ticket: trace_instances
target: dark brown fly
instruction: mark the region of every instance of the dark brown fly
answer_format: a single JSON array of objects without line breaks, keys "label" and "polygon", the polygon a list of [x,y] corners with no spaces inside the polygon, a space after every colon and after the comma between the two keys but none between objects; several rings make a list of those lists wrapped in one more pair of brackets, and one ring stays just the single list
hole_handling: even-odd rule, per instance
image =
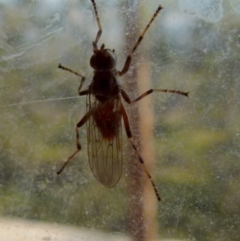
[{"label": "dark brown fly", "polygon": [[168,92],[188,96],[188,92],[184,92],[175,90],[159,89],[150,89],[132,101],[127,92],[122,88],[118,78],[128,72],[131,62],[133,54],[136,50],[150,26],[160,11],[163,7],[160,5],[137,41],[131,52],[126,59],[125,63],[121,71],[116,70],[116,57],[114,51],[106,48],[103,43],[99,49],[97,45],[102,33],[102,29],[95,1],[91,0],[94,10],[98,26],[98,30],[93,46],[93,54],[90,60],[90,64],[94,71],[93,78],[87,89],[82,90],[85,79],[83,75],[59,64],[59,68],[70,72],[82,78],[78,90],[80,96],[87,95],[87,112],[78,123],[76,127],[76,140],[77,150],[70,156],[57,173],[58,175],[63,171],[65,167],[81,149],[79,134],[78,129],[86,123],[87,127],[88,151],[89,164],[94,175],[98,181],[107,187],[112,187],[116,185],[120,179],[122,171],[122,164],[123,160],[122,155],[122,119],[126,134],[141,164],[144,171],[151,182],[158,200],[160,201],[161,199],[156,186],[150,174],[146,168],[144,161],[136,147],[133,141],[128,117],[122,101],[123,98],[129,104],[135,103],[153,92]]}]

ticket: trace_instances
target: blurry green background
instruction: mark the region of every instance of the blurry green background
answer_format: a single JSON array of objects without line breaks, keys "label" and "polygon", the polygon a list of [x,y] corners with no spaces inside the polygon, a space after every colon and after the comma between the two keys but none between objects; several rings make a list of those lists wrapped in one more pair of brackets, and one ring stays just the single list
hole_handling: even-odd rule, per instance
[{"label": "blurry green background", "polygon": [[[126,56],[125,45],[125,33],[126,19],[131,17],[131,13],[140,9],[138,15],[139,30],[146,24],[159,4],[165,6],[146,35],[137,52],[148,51],[152,87],[190,91],[189,99],[171,94],[157,93],[152,95],[153,103],[149,108],[154,108],[155,121],[153,130],[154,134],[155,166],[152,174],[164,201],[158,205],[158,230],[161,237],[194,240],[227,240],[236,241],[240,239],[240,149],[240,117],[240,2],[236,0],[215,0],[201,1],[179,0],[166,1],[144,0],[135,1],[131,8],[126,8],[126,1],[110,1],[96,0],[103,29],[103,34],[100,42],[110,48],[114,48],[118,57],[118,69],[122,68]],[[68,224],[100,229],[106,231],[127,233],[127,220],[128,207],[125,202],[127,198],[127,178],[126,165],[120,182],[114,189],[108,189],[100,185],[94,178],[88,165],[85,126],[80,131],[83,150],[59,177],[54,173],[75,149],[75,125],[85,113],[86,104],[84,97],[77,97],[78,78],[57,68],[59,62],[78,71],[91,79],[92,71],[88,64],[92,53],[92,45],[97,29],[91,2],[78,0],[64,1],[0,0],[0,172],[0,215]],[[134,59],[136,65],[141,66],[144,62],[144,54],[138,59]],[[131,93],[132,98],[139,94]]]}]

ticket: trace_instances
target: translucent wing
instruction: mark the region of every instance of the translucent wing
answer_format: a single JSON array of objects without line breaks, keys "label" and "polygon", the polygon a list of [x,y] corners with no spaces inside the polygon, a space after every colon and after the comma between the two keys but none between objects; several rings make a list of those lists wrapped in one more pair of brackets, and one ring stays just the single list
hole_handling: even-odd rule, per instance
[{"label": "translucent wing", "polygon": [[91,111],[91,115],[87,124],[88,150],[89,163],[92,171],[97,180],[105,186],[112,187],[116,185],[120,179],[122,171],[122,135],[121,120],[120,99],[113,99],[110,101],[99,102],[93,95],[89,95],[87,102],[87,106],[89,111]]}]

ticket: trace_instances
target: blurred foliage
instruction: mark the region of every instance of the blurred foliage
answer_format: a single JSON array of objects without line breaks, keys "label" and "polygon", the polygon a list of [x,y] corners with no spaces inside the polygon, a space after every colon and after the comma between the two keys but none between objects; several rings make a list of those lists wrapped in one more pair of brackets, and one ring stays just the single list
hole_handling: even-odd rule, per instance
[{"label": "blurred foliage", "polygon": [[[0,91],[1,110],[0,135],[0,214],[104,229],[119,232],[125,232],[128,208],[127,175],[126,169],[119,184],[114,189],[106,189],[95,180],[89,168],[86,147],[86,131],[83,127],[80,132],[83,149],[59,178],[55,173],[62,163],[75,149],[75,125],[85,112],[85,98],[77,98],[78,78],[56,68],[59,62],[90,76],[91,70],[88,65],[92,50],[91,43],[95,36],[96,28],[95,18],[87,17],[93,11],[90,3],[65,2],[58,10],[41,5],[40,1],[16,1],[17,4],[1,5],[0,16]],[[240,236],[239,224],[240,208],[239,121],[240,117],[239,106],[239,77],[240,51],[239,44],[240,24],[238,14],[233,15],[227,5],[223,18],[217,23],[210,23],[194,17],[188,26],[190,34],[186,44],[179,45],[178,40],[175,35],[167,35],[168,30],[163,21],[165,14],[173,14],[176,9],[166,2],[163,14],[156,21],[141,47],[149,49],[152,83],[154,88],[180,89],[191,93],[189,99],[174,95],[156,94],[152,96],[154,102],[155,122],[154,126],[156,159],[155,169],[151,172],[164,200],[159,206],[159,233],[163,237],[197,240],[239,240]],[[124,39],[119,37],[124,35],[125,14],[124,3],[115,4],[99,2],[99,11],[104,31],[103,41],[107,46],[114,47],[119,55],[118,62],[120,67],[124,60]],[[122,46],[114,44],[116,34],[120,39]],[[144,56],[137,61],[140,66],[144,61]],[[109,14],[109,7],[117,9]],[[56,98],[60,100],[45,101]]]}]

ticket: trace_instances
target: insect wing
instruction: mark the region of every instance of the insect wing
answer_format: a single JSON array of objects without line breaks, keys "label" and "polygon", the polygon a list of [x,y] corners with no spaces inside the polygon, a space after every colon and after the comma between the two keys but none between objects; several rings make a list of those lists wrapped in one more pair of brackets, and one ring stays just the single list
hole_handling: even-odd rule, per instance
[{"label": "insect wing", "polygon": [[110,101],[112,102],[100,103],[93,95],[89,95],[87,99],[87,109],[92,113],[87,124],[88,153],[89,163],[92,171],[96,179],[106,187],[112,187],[116,185],[119,181],[122,173],[122,130],[121,119],[120,104],[120,100],[116,99]]}]

